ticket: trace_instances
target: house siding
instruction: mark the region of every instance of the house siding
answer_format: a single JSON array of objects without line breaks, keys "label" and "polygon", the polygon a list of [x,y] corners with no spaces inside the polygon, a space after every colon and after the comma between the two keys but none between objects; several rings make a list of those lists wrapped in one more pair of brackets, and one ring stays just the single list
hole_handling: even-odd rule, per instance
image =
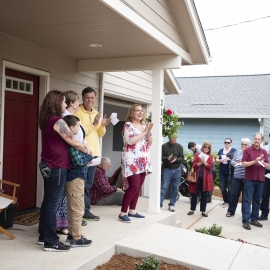
[{"label": "house siding", "polygon": [[259,132],[259,124],[257,119],[198,119],[180,118],[185,123],[180,132],[178,136],[177,142],[181,144],[184,148],[185,152],[189,152],[188,146],[188,142],[194,142],[199,145],[202,145],[204,141],[209,141],[212,145],[212,151],[217,152],[224,147],[224,139],[227,137],[231,138],[233,143],[232,147],[239,149],[240,147],[240,143],[242,138],[248,138],[252,141],[255,132]]},{"label": "house siding", "polygon": [[[0,61],[5,60],[49,72],[50,74],[50,89],[58,90],[61,91],[74,90],[80,95],[83,88],[87,86],[92,86],[99,94],[99,74],[95,73],[79,74],[77,72],[77,60],[69,58],[62,55],[38,46],[1,33],[0,34]],[[1,66],[1,77],[2,75],[2,64]]]},{"label": "house siding", "polygon": [[[2,105],[4,101],[2,99],[2,76],[3,68],[2,61],[4,60],[12,62],[50,73],[50,89],[62,91],[72,90],[76,91],[81,98],[81,92],[85,87],[90,86],[94,88],[97,92],[97,99],[96,104],[98,107],[99,101],[99,95],[100,75],[95,73],[79,74],[77,72],[77,61],[73,59],[64,56],[58,53],[49,50],[2,33],[0,33],[0,78],[1,82],[0,86],[1,98],[1,113],[2,111]],[[43,195],[42,186],[43,181],[38,169],[38,161],[40,160],[41,146],[41,137],[39,131],[37,155],[37,183],[36,206],[40,207]],[[40,96],[40,104],[42,101],[43,92]],[[1,114],[1,121],[3,121],[3,117]],[[2,145],[0,145],[0,149],[2,152]],[[41,85],[40,89],[44,89]],[[3,135],[2,129],[0,131]],[[2,173],[2,166],[1,169],[1,175]],[[44,82],[42,78],[41,82]]]},{"label": "house siding", "polygon": [[265,120],[264,118],[264,136],[265,142],[266,140],[269,144],[270,125],[270,118],[266,118]]},{"label": "house siding", "polygon": [[115,97],[126,100],[135,102],[139,102],[149,104],[152,102],[152,71],[147,70],[145,71],[121,72],[109,72],[104,74],[104,93],[106,96]]},{"label": "house siding", "polygon": [[184,49],[187,49],[180,32],[178,28],[169,6],[166,1],[162,0],[123,0],[121,1],[130,7],[142,17],[150,23],[169,38],[177,44]]}]

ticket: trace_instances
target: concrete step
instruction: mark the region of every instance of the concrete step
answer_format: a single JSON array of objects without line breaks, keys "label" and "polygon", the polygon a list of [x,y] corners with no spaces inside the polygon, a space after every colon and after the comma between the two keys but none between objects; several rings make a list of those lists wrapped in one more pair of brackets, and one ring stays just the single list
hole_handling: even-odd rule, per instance
[{"label": "concrete step", "polygon": [[270,269],[266,262],[268,261],[269,249],[264,248],[252,245],[243,244],[239,242],[218,237],[203,234],[175,227],[158,224],[151,225],[126,239],[121,241],[116,244],[116,254],[124,253],[133,256],[146,256],[152,253],[165,262],[184,265],[193,269],[209,269],[218,270],[255,269]]}]

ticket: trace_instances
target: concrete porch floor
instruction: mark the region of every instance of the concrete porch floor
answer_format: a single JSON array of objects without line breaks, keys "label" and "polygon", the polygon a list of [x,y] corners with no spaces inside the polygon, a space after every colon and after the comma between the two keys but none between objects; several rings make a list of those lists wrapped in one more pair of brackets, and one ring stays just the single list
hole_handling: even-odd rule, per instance
[{"label": "concrete porch floor", "polygon": [[[137,209],[139,213],[146,215],[146,219],[142,220],[134,219],[131,224],[125,224],[117,220],[120,208],[115,206],[92,206],[92,212],[102,218],[98,222],[88,222],[87,226],[83,228],[83,234],[94,242],[90,247],[73,249],[69,252],[60,253],[43,251],[43,246],[37,245],[38,234],[37,229],[38,225],[28,226],[15,225],[8,230],[17,237],[12,241],[5,234],[0,234],[1,269],[5,270],[26,269],[93,269],[97,266],[109,260],[115,253],[124,252],[135,256],[153,253],[170,262],[180,263],[191,266],[195,269],[220,269],[213,266],[223,265],[222,269],[270,269],[258,267],[250,262],[257,263],[259,259],[266,263],[270,254],[270,221],[263,222],[264,228],[252,227],[251,231],[244,230],[241,225],[241,205],[239,205],[235,216],[230,218],[225,217],[226,209],[219,206],[221,201],[215,200],[207,206],[209,218],[202,218],[198,210],[193,216],[186,216],[190,205],[188,198],[181,197],[176,204],[176,212],[172,213],[167,210],[167,200],[165,200],[163,210],[158,214],[147,213],[148,203],[148,198],[140,198]],[[223,228],[222,235],[225,239],[194,233],[195,228],[212,226],[215,223]],[[196,262],[196,256],[187,256],[188,250],[192,250],[196,246],[196,255],[200,247],[203,256],[204,252],[210,253],[212,262],[204,265],[204,260],[198,259]],[[179,254],[167,250],[162,240],[171,243],[171,250],[179,250]],[[244,244],[226,239],[239,239],[264,247]],[[216,257],[212,255],[211,251],[220,250]],[[230,259],[226,259],[226,253],[229,249],[231,254]],[[64,242],[66,237],[60,234],[60,239]],[[243,267],[243,261],[249,264]],[[202,242],[199,246],[195,243]],[[224,251],[219,248],[224,246]],[[220,253],[225,255],[219,257]],[[220,264],[215,264],[216,260]]]}]

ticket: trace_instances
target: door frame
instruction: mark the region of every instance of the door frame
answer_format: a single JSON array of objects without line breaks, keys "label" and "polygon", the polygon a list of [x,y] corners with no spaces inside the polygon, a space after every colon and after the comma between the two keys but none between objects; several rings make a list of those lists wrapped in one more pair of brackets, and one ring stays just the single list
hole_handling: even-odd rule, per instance
[{"label": "door frame", "polygon": [[[46,95],[50,90],[50,74],[49,72],[30,67],[26,66],[16,63],[5,60],[2,60],[2,95],[1,122],[0,124],[1,128],[0,143],[0,179],[2,179],[3,167],[3,152],[4,130],[5,96],[6,87],[5,86],[6,77],[5,72],[7,68],[34,75],[39,77],[39,108],[41,105],[43,100]],[[36,171],[37,180],[36,195],[36,207],[40,207],[42,201],[43,195],[43,182],[41,174],[39,173],[38,160],[40,159],[41,149],[41,134],[42,133],[38,132],[37,158]]]}]

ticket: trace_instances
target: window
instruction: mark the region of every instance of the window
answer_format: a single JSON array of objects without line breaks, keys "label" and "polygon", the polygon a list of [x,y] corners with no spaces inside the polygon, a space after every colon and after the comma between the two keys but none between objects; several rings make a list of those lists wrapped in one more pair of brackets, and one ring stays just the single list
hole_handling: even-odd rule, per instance
[{"label": "window", "polygon": [[6,90],[11,91],[23,93],[28,94],[33,94],[33,83],[34,82],[21,79],[10,77],[6,76]]}]

